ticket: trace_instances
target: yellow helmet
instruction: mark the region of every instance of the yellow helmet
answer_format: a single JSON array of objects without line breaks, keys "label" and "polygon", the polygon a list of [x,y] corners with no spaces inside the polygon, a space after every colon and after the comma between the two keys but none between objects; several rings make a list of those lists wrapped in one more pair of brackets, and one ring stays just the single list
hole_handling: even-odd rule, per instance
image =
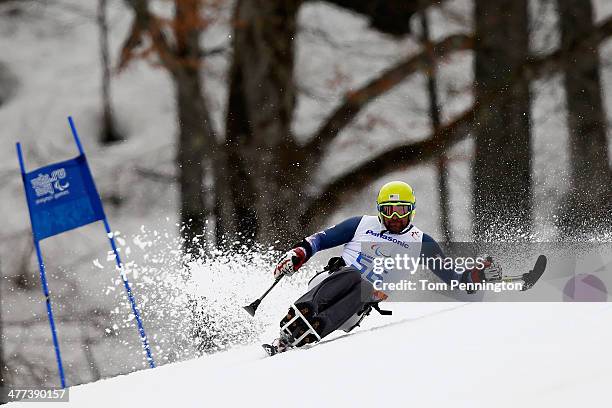
[{"label": "yellow helmet", "polygon": [[382,213],[382,207],[395,206],[402,206],[407,205],[407,213],[403,214],[396,213],[398,217],[402,218],[408,216],[411,223],[416,213],[416,200],[413,189],[409,184],[399,181],[392,181],[382,186],[377,197],[377,208],[381,221],[385,218],[390,218],[394,213]]}]

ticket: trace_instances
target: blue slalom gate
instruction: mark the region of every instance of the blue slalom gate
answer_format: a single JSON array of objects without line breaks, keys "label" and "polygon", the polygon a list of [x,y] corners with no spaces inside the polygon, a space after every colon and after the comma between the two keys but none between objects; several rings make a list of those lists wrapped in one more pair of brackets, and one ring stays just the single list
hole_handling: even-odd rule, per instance
[{"label": "blue slalom gate", "polygon": [[55,352],[62,389],[66,387],[65,376],[45,269],[45,265],[40,247],[40,240],[98,221],[102,221],[114,255],[136,323],[149,367],[154,368],[155,364],[138,308],[126,274],[107,218],[75,126],[72,117],[67,117],[79,153],[77,157],[26,172],[24,160],[20,142],[16,144],[17,151],[26,198],[29,211],[34,245],[39,264],[40,276]]}]

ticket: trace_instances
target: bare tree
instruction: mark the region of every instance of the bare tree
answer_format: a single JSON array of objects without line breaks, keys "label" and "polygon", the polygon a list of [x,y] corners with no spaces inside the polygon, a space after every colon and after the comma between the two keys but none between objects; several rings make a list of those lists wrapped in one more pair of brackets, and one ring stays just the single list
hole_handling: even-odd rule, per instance
[{"label": "bare tree", "polygon": [[100,129],[100,143],[107,144],[117,142],[123,140],[123,136],[118,131],[115,124],[111,100],[111,82],[109,49],[108,38],[108,25],[106,12],[107,6],[107,0],[98,0],[97,20],[99,28],[100,52],[100,57],[102,72],[102,125]]},{"label": "bare tree", "polygon": [[532,167],[529,81],[517,74],[528,59],[527,0],[502,0],[498,1],[476,0],[475,5],[476,43],[475,50],[475,97],[477,102],[490,98],[492,93],[500,92],[505,94],[503,98],[498,98],[495,104],[480,104],[479,124],[475,129],[476,151],[473,169],[473,183],[474,189],[473,202],[474,214],[473,231],[475,239],[490,239],[496,236],[505,238],[518,232],[529,232],[532,224],[532,204],[533,200],[531,167]]},{"label": "bare tree", "polygon": [[151,46],[140,55],[156,54],[161,64],[169,73],[173,81],[177,106],[177,119],[179,131],[177,149],[177,166],[179,170],[181,230],[184,241],[184,247],[187,252],[197,253],[209,212],[205,202],[203,186],[204,172],[204,163],[211,160],[216,153],[213,128],[208,108],[203,93],[203,86],[200,70],[203,53],[200,46],[200,36],[207,23],[201,18],[202,0],[174,0],[175,14],[170,26],[174,42],[167,39],[168,32],[161,19],[150,13],[148,0],[129,0],[128,3],[136,14],[131,32],[123,46],[120,67],[124,67],[134,56],[144,37],[149,37]]},{"label": "bare tree", "polygon": [[227,116],[226,137],[226,149],[228,156],[228,176],[232,190],[231,195],[236,217],[240,216],[238,229],[263,241],[272,242],[279,237],[297,238],[295,221],[300,210],[296,196],[296,186],[304,177],[304,171],[309,161],[304,150],[295,141],[291,133],[291,125],[296,97],[296,89],[293,79],[294,51],[294,37],[296,33],[296,19],[301,1],[293,0],[238,0],[235,8],[233,44],[234,56],[230,73],[230,97]]},{"label": "bare tree", "polygon": [[[452,235],[449,208],[448,173],[446,151],[441,151],[436,161],[438,183],[440,214],[440,227],[445,241],[448,242],[452,241]],[[427,72],[427,91],[429,99],[429,110],[432,126],[434,132],[441,127],[440,108],[438,100],[436,73],[436,66],[434,62],[430,62],[430,66]],[[427,16],[427,11],[423,10],[420,15],[422,34],[422,40],[425,47],[429,47],[430,43],[429,24]]]},{"label": "bare tree", "polygon": [[563,67],[569,130],[569,158],[571,173],[570,189],[567,200],[563,201],[561,211],[561,221],[565,234],[571,234],[588,232],[592,228],[611,227],[612,201],[612,179],[608,162],[607,125],[603,101],[598,48],[589,44],[580,48],[578,53],[568,52],[580,38],[594,28],[593,6],[590,0],[558,0],[563,56]]}]

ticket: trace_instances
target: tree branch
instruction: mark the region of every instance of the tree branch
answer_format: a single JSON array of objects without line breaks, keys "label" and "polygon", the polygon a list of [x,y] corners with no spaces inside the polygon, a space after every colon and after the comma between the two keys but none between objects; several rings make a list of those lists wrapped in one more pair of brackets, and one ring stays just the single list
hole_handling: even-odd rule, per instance
[{"label": "tree branch", "polygon": [[200,52],[199,57],[204,58],[218,55],[227,53],[231,50],[231,46],[227,44],[223,44],[212,48],[203,50]]},{"label": "tree branch", "polygon": [[156,181],[164,183],[177,183],[178,177],[174,174],[169,174],[142,167],[136,167],[135,170],[137,174],[143,177]]},{"label": "tree branch", "polygon": [[346,126],[372,101],[394,87],[414,73],[420,70],[428,71],[430,66],[453,52],[473,48],[473,38],[465,35],[452,35],[437,43],[431,44],[421,52],[402,61],[384,72],[377,78],[371,81],[363,87],[348,94],[342,104],[332,113],[324,124],[319,129],[317,133],[304,149],[313,154],[321,154],[324,144],[328,143]]},{"label": "tree branch", "polygon": [[142,44],[142,30],[139,24],[138,18],[134,18],[132,25],[130,29],[130,33],[127,37],[123,43],[121,47],[120,56],[117,68],[118,72],[122,71],[129,63],[132,59],[134,54],[134,50],[140,45]]},{"label": "tree branch", "polygon": [[474,121],[478,105],[474,105],[449,124],[436,130],[430,137],[425,140],[414,143],[393,148],[380,154],[373,159],[360,165],[351,171],[341,176],[326,186],[324,190],[309,206],[302,217],[302,225],[307,226],[314,219],[317,214],[326,214],[325,208],[329,208],[348,192],[375,180],[383,174],[400,169],[406,168],[434,157],[441,151],[445,150],[463,138],[468,133],[466,128],[470,126]]},{"label": "tree branch", "polygon": [[579,54],[582,51],[589,48],[595,48],[612,35],[612,16],[604,20],[599,24],[587,35],[578,39],[566,49],[559,49],[547,55],[533,58],[528,62],[524,68],[524,74],[527,79],[534,79],[541,76],[546,73],[558,70],[563,67],[564,61],[566,57],[565,53]]},{"label": "tree branch", "polygon": [[159,19],[149,11],[149,0],[126,0],[125,3],[133,9],[135,16],[130,34],[122,46],[119,69],[124,68],[131,59],[135,50],[141,43],[145,32],[149,34],[152,42],[152,47],[157,53],[162,64],[172,72],[175,71],[178,65],[174,56],[175,52],[161,28],[161,23]]}]

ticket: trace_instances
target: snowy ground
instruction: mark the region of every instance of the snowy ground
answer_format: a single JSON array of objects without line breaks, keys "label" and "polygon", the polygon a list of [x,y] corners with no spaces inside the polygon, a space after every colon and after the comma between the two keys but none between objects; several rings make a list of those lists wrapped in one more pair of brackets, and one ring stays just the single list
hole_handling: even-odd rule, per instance
[{"label": "snowy ground", "polygon": [[612,340],[612,330],[601,322],[612,320],[612,305],[606,303],[584,304],[482,304],[430,303],[426,304],[393,304],[394,317],[370,317],[363,327],[348,335],[338,335],[314,347],[268,358],[258,345],[234,349],[228,352],[71,388],[69,405],[77,407],[179,406],[184,407],[209,406],[250,407],[290,406],[303,407],[371,407],[375,406],[438,407],[602,407],[609,398],[608,385],[612,381],[610,344]]}]

